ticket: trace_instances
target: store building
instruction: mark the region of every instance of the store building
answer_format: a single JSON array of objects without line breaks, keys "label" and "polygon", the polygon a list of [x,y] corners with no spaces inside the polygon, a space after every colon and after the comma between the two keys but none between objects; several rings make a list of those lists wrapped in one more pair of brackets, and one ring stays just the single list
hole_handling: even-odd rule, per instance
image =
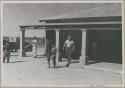
[{"label": "store building", "polygon": [[24,46],[25,35],[25,31],[30,30],[35,30],[39,29],[47,31],[46,32],[46,40],[49,39],[55,41],[56,47],[58,51],[57,54],[57,60],[58,62],[59,54],[64,54],[64,52],[62,49],[64,43],[67,38],[67,34],[71,34],[75,43],[75,50],[74,54],[73,59],[78,59],[81,57],[80,56],[85,60],[85,64],[88,64],[88,60],[103,61],[113,62],[118,63],[122,63],[122,13],[121,4],[117,4],[119,5],[113,5],[95,8],[82,11],[76,12],[69,14],[65,14],[60,16],[56,16],[52,18],[50,18],[39,20],[40,23],[41,21],[41,25],[22,25],[20,26],[21,36],[20,48],[21,52],[21,56],[23,56],[25,55]]}]

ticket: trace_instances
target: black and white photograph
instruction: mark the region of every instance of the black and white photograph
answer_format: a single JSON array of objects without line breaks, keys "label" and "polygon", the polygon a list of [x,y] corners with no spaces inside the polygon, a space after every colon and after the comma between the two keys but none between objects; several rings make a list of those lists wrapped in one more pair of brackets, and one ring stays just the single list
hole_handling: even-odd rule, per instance
[{"label": "black and white photograph", "polygon": [[70,1],[60,2],[59,1],[55,2],[33,2],[31,1],[27,2],[1,2],[1,17],[2,22],[1,31],[1,64],[1,87],[40,87],[44,86],[48,87],[57,86],[83,86],[96,87],[101,88],[107,86],[123,86],[124,81],[123,76],[124,78],[123,41],[123,3],[121,2],[74,2]]}]

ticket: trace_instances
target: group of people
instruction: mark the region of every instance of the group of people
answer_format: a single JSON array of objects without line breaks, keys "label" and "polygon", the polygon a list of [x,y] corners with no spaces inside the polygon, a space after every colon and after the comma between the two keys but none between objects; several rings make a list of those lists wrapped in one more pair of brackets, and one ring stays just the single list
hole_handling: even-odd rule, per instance
[{"label": "group of people", "polygon": [[[53,66],[56,67],[56,49],[55,45],[52,41],[48,40],[47,41],[47,47],[45,53],[47,56],[48,63],[49,65],[49,69],[50,67],[50,61],[52,57],[53,62]],[[32,47],[33,57],[36,58],[37,56],[37,39],[38,38],[34,37],[32,43]]]},{"label": "group of people", "polygon": [[[53,66],[56,67],[56,52],[57,50],[54,43],[51,41],[47,41],[47,48],[45,54],[47,54],[48,66],[50,69],[50,60],[52,59],[53,62]],[[74,41],[72,39],[71,35],[69,35],[67,40],[65,42],[63,48],[64,51],[66,51],[66,57],[68,61],[68,64],[67,62],[66,67],[70,67],[69,66],[71,62],[71,58],[74,51]],[[58,58],[57,57],[57,59],[58,59]]]},{"label": "group of people", "polygon": [[[51,40],[47,40],[47,47],[45,53],[47,56],[48,66],[50,69],[50,60],[54,61],[53,62],[53,66],[55,69],[56,65],[56,54],[57,50],[53,41]],[[71,62],[72,53],[74,52],[74,41],[72,39],[71,35],[69,35],[67,40],[66,40],[64,44],[63,49],[64,50],[66,51],[66,57],[68,61],[68,64],[67,62],[66,67],[70,67],[69,66]],[[4,55],[3,56],[3,62],[4,64],[6,59],[7,59],[7,63],[9,63],[10,55],[10,46],[9,41],[6,41],[3,48]],[[36,58],[37,56],[37,39],[38,38],[34,37],[32,43],[32,47],[33,57]]]},{"label": "group of people", "polygon": [[[51,59],[53,62],[53,66],[55,69],[56,65],[56,54],[57,50],[55,46],[55,43],[51,40],[47,40],[47,44],[46,42],[47,46],[46,51],[45,50],[45,55],[47,55],[48,67],[50,68],[51,67],[50,64]],[[68,35],[68,37],[64,44],[63,49],[65,52],[66,50],[66,57],[68,61],[68,64],[67,62],[66,67],[70,67],[69,66],[71,62],[71,58],[74,51],[74,41],[72,39],[71,35]],[[32,46],[33,56],[35,59],[37,55],[37,39],[35,36],[32,42]]]}]

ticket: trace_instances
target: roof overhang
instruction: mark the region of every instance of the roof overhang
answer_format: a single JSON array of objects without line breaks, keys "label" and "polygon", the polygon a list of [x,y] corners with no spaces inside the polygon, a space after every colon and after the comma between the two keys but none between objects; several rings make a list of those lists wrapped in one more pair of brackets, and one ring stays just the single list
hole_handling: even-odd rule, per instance
[{"label": "roof overhang", "polygon": [[120,21],[122,20],[122,17],[120,16],[107,16],[105,17],[94,17],[80,18],[74,18],[60,19],[55,19],[43,20],[39,20],[39,22],[48,23],[69,23],[73,22],[71,23],[84,22],[107,22]]},{"label": "roof overhang", "polygon": [[81,22],[83,23],[79,22],[80,23],[44,23],[40,25],[23,25],[19,27],[22,29],[45,29],[43,30],[48,29],[46,30],[57,29],[62,30],[70,28],[68,29],[89,29],[87,30],[94,29],[99,29],[97,30],[106,29],[110,29],[108,30],[113,29],[119,29],[117,30],[121,29],[122,25],[122,22]]}]

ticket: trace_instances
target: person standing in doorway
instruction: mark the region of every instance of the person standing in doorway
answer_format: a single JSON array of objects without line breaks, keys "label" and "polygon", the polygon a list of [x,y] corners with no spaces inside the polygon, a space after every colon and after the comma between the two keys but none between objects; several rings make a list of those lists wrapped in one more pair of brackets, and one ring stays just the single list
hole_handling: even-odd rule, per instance
[{"label": "person standing in doorway", "polygon": [[36,35],[33,39],[32,43],[32,47],[33,57],[36,58],[37,56],[37,40]]},{"label": "person standing in doorway", "polygon": [[66,46],[66,56],[68,60],[68,62],[66,66],[66,67],[70,67],[69,66],[71,62],[72,53],[74,52],[74,41],[72,39],[71,35],[68,35],[68,39],[66,40],[64,44],[63,49],[64,50]]},{"label": "person standing in doorway", "polygon": [[10,46],[9,41],[5,41],[5,42],[3,46],[3,51],[4,53],[3,58],[3,62],[4,64],[7,57],[7,63],[9,63],[10,57]]}]

